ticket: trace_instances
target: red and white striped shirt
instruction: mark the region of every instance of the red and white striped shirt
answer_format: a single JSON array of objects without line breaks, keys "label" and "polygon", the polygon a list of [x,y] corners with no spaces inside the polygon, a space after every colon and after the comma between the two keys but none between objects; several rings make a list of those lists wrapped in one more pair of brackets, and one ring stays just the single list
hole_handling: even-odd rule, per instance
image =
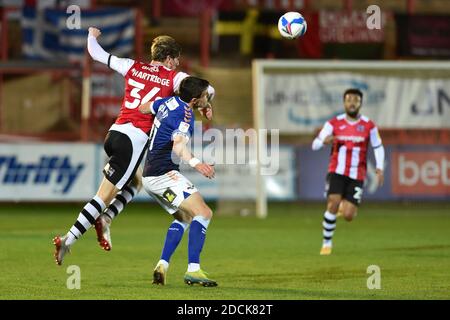
[{"label": "red and white striped shirt", "polygon": [[[351,122],[346,119],[346,114],[341,114],[326,122],[324,126],[313,144],[313,150],[321,148],[321,143],[327,136],[332,135],[334,136],[331,152],[331,156],[329,165],[328,172],[347,176],[356,180],[364,180],[366,175],[367,165],[367,153],[369,141],[374,149],[383,145],[375,123],[363,115],[357,121]],[[382,161],[377,160],[377,168],[383,169]],[[320,144],[317,148],[314,144]]]},{"label": "red and white striped shirt", "polygon": [[177,83],[179,87],[180,80],[188,75],[186,74],[171,70],[160,64],[150,64],[134,61],[128,70],[125,75],[125,93],[119,115],[115,123],[122,124],[130,122],[136,127],[148,134],[152,126],[154,116],[149,114],[143,114],[138,110],[139,105],[144,103],[173,95]]}]

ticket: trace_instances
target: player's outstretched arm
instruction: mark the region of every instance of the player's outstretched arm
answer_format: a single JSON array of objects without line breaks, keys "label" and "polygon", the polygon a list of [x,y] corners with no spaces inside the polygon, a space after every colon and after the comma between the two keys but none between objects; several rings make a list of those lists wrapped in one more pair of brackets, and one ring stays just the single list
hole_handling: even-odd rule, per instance
[{"label": "player's outstretched arm", "polygon": [[176,135],[173,141],[174,141],[172,149],[175,154],[181,159],[186,162],[192,167],[196,169],[199,172],[206,177],[210,179],[214,178],[215,172],[213,166],[203,163],[199,159],[195,158],[189,150],[188,150],[187,146],[188,138],[182,135]]},{"label": "player's outstretched arm", "polygon": [[89,31],[88,35],[87,44],[88,51],[92,58],[97,61],[107,65],[112,69],[116,71],[125,76],[128,71],[134,63],[134,60],[125,58],[119,58],[105,51],[96,40],[101,35],[101,31],[97,28],[91,27],[87,30]]}]

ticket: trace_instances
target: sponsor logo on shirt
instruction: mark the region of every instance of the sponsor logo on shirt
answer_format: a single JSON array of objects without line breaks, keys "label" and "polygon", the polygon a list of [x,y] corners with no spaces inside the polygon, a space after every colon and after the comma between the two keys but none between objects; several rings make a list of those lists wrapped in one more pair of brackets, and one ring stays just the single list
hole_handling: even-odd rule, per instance
[{"label": "sponsor logo on shirt", "polygon": [[190,126],[188,123],[182,121],[182,123],[181,121],[178,129],[180,132],[187,133]]},{"label": "sponsor logo on shirt", "polygon": [[335,137],[337,138],[335,139],[343,141],[349,141],[357,143],[358,142],[364,142],[365,140],[365,138],[360,136],[339,136],[339,135]]}]

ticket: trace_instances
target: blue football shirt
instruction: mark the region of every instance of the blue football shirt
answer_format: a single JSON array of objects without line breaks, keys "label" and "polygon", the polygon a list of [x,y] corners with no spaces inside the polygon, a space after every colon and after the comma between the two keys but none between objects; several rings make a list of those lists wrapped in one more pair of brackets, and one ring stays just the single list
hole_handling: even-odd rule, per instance
[{"label": "blue football shirt", "polygon": [[189,107],[187,103],[182,100],[177,96],[156,100],[153,104],[153,110],[155,114],[154,123],[150,135],[150,141],[145,163],[143,176],[159,176],[173,170],[179,170],[179,160],[177,156],[172,157],[173,138],[177,135],[181,135],[189,138],[193,135],[195,117],[193,110]]}]

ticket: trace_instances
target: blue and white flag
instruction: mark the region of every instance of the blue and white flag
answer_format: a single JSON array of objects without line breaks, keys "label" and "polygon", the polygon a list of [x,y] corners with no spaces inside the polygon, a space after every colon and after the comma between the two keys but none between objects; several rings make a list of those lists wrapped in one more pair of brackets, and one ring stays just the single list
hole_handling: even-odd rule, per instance
[{"label": "blue and white flag", "polygon": [[88,28],[92,26],[99,28],[102,33],[98,39],[103,48],[110,53],[122,57],[129,55],[133,50],[134,45],[135,13],[132,9],[112,8],[105,8],[93,10],[81,9],[80,25],[80,29],[71,29],[69,19],[73,13],[66,13],[66,10],[60,9],[52,9],[48,8],[39,10],[33,7],[29,7],[25,6],[23,10],[22,22],[23,38],[22,52],[26,58],[44,60],[60,60],[81,61],[85,52],[88,32]]}]

